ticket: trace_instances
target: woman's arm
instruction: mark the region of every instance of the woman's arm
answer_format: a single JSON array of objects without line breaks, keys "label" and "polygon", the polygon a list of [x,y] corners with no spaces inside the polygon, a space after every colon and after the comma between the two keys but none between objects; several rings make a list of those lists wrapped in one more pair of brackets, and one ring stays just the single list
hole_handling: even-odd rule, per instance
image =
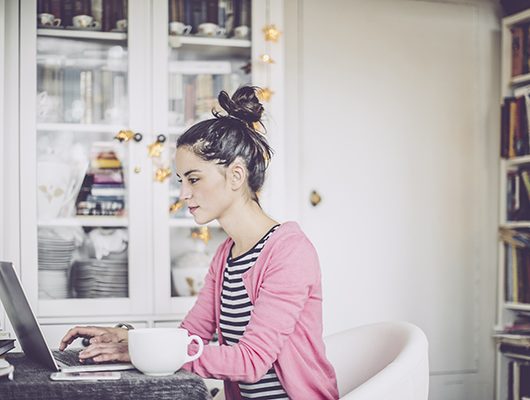
[{"label": "woman's arm", "polygon": [[320,278],[318,258],[313,246],[305,239],[296,239],[289,241],[282,241],[274,251],[266,272],[248,324],[244,334],[237,345],[205,346],[203,353],[199,359],[184,367],[204,377],[211,377],[236,381],[256,382],[271,368],[287,338],[293,333],[308,299],[313,286]]}]

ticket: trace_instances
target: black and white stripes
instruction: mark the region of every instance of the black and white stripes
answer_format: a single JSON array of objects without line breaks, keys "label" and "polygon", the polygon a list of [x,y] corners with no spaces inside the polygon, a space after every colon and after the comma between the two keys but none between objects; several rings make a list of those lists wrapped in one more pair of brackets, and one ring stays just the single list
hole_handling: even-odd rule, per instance
[{"label": "black and white stripes", "polygon": [[[253,306],[249,299],[248,294],[243,284],[242,275],[253,266],[266,241],[279,225],[276,225],[249,251],[235,258],[228,257],[227,264],[224,273],[221,297],[221,308],[220,325],[221,331],[225,344],[230,345],[236,344],[243,335],[250,319]],[[277,376],[273,366],[262,378],[261,380],[255,383],[239,383],[242,399],[289,399]]]}]

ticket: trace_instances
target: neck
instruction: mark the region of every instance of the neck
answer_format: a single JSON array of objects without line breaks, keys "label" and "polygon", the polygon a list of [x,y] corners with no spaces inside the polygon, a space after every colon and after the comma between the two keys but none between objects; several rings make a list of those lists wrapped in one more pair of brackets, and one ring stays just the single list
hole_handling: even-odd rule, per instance
[{"label": "neck", "polygon": [[219,218],[219,222],[223,229],[234,242],[233,252],[232,256],[235,257],[251,249],[272,227],[278,223],[267,215],[255,201],[247,200],[239,204],[235,204],[223,217]]}]

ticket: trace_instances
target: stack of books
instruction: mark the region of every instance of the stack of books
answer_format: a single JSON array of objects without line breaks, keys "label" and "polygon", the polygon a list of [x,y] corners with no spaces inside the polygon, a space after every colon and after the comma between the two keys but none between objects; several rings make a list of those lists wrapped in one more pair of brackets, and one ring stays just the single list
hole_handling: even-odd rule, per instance
[{"label": "stack of books", "polygon": [[120,216],[124,215],[125,209],[125,184],[122,164],[114,148],[113,143],[101,143],[95,142],[93,148],[91,166],[85,177],[76,202],[77,215]]}]

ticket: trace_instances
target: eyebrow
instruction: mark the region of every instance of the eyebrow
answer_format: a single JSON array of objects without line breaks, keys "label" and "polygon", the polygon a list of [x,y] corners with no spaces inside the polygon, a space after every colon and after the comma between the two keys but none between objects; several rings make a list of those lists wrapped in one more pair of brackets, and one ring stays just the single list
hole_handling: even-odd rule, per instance
[{"label": "eyebrow", "polygon": [[[190,170],[184,173],[184,177],[186,177],[192,173],[197,172],[202,172],[198,169],[193,169],[191,170]],[[177,173],[176,175],[179,177],[181,176]]]}]

